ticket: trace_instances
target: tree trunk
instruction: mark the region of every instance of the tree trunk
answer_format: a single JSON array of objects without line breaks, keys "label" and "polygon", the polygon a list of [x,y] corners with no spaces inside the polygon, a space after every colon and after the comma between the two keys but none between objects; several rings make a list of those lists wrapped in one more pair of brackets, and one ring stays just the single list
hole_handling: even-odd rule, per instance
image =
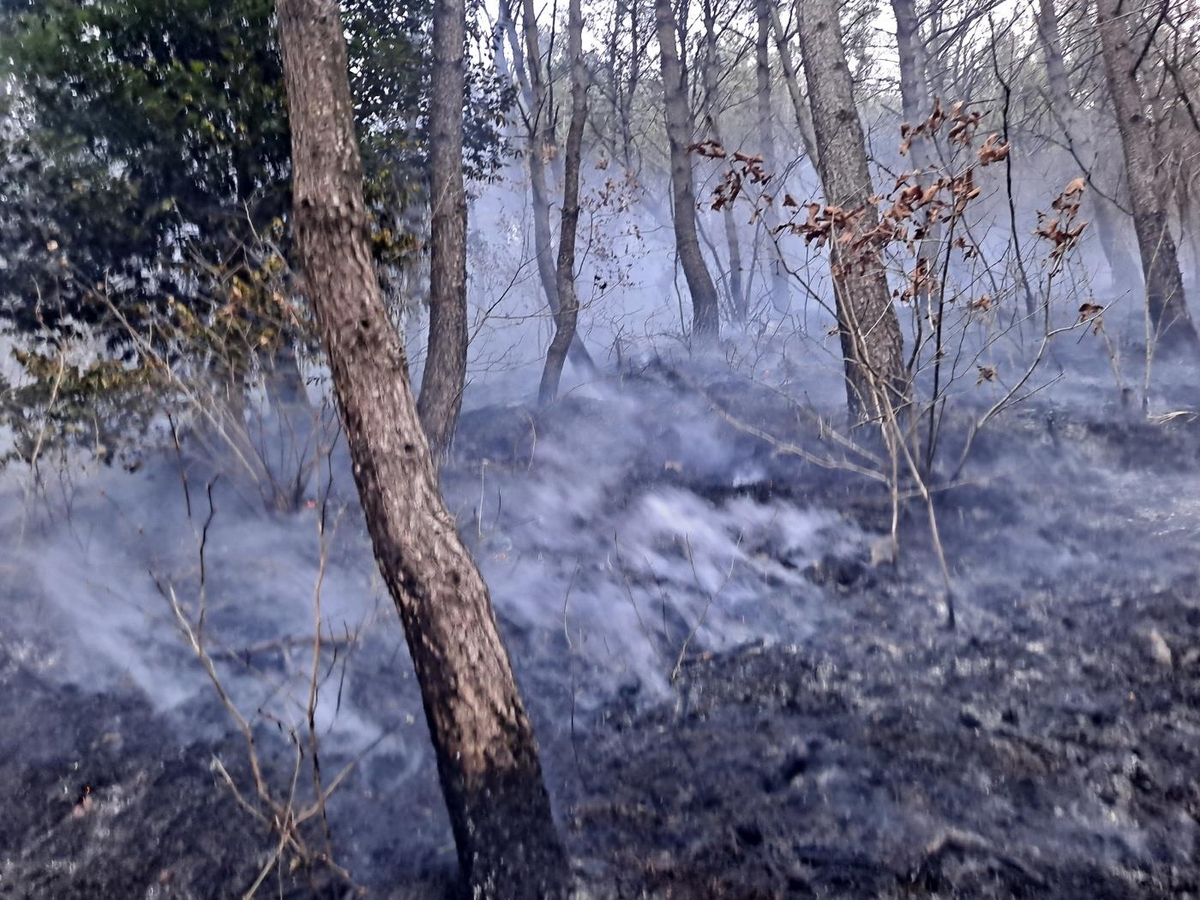
[{"label": "tree trunk", "polygon": [[[557,151],[552,129],[548,93],[542,67],[536,13],[533,0],[523,0],[523,24],[526,58],[525,66],[530,84],[528,163],[530,175],[534,225],[534,243],[537,268],[551,314],[556,320],[560,312],[561,301],[558,292],[556,268],[552,246],[550,219],[550,197],[546,176],[547,160]],[[599,371],[576,331],[569,346],[569,359],[590,375],[594,375]]]},{"label": "tree trunk", "polygon": [[[620,160],[625,173],[630,173],[638,168],[634,143],[632,104],[638,90],[642,62],[641,55],[638,0],[616,0],[612,8],[613,16],[607,39],[608,94],[611,101],[612,120],[609,124],[612,130],[611,141],[613,159]],[[626,18],[629,23],[629,33],[623,37]],[[629,61],[627,71],[623,61],[626,57]]]},{"label": "tree trunk", "polygon": [[692,116],[689,107],[686,72],[681,62],[676,37],[677,24],[670,0],[655,0],[656,27],[659,40],[666,119],[666,127],[670,151],[671,178],[676,250],[688,287],[693,307],[693,337],[700,342],[714,341],[719,333],[719,305],[717,293],[699,244],[696,226],[696,207],[691,159],[688,150],[692,134]]},{"label": "tree trunk", "polygon": [[774,33],[781,66],[805,150],[814,168],[819,171],[819,154],[815,136],[811,109],[800,88],[795,65],[787,42],[788,38],[782,23],[776,0],[767,0],[772,29]]},{"label": "tree trunk", "polygon": [[[903,119],[913,127],[931,115],[932,106],[927,77],[927,58],[916,7],[916,0],[892,0],[892,9],[895,17]],[[921,134],[914,137],[911,143],[910,158],[917,172],[916,181],[922,188],[928,188],[932,182],[933,157],[930,146],[933,136]],[[941,235],[940,223],[932,222],[918,248],[918,264],[923,261],[928,272],[936,272],[938,268],[937,258]],[[918,301],[928,302],[930,280],[922,280]]]},{"label": "tree trunk", "polygon": [[466,263],[467,210],[462,165],[466,22],[465,0],[444,0],[433,6],[433,63],[429,117],[430,141],[430,205],[431,209],[430,314],[428,348],[418,405],[419,414],[435,460],[441,458],[450,447],[460,409],[465,382],[468,342]]},{"label": "tree trunk", "polygon": [[[880,249],[869,243],[858,250],[848,250],[835,233],[831,239],[831,270],[836,299],[836,310],[847,378],[848,403],[852,418],[860,422],[876,419],[889,421],[893,412],[907,405],[909,395],[899,323],[892,301]],[[800,22],[800,40],[826,203],[848,211],[862,209],[856,231],[869,231],[878,224],[878,216],[870,197],[874,193],[868,167],[865,140],[853,96],[853,86],[841,36],[835,0],[801,0],[796,4]]]},{"label": "tree trunk", "polygon": [[[895,18],[903,118],[910,124],[915,125],[931,113],[926,71],[925,45],[921,35],[915,0],[892,0],[892,7]],[[919,138],[913,141],[913,160],[920,166],[926,166],[928,156],[923,139]]]},{"label": "tree trunk", "polygon": [[1186,304],[1176,246],[1169,229],[1166,209],[1156,184],[1157,159],[1143,97],[1137,78],[1139,50],[1134,44],[1128,18],[1136,13],[1122,0],[1096,0],[1096,15],[1107,82],[1117,116],[1118,128],[1123,146],[1135,228],[1142,262],[1149,319],[1154,338],[1162,349],[1200,349],[1200,341]]},{"label": "tree trunk", "polygon": [[555,316],[556,331],[548,350],[539,391],[539,403],[544,406],[557,397],[562,370],[567,353],[575,334],[579,306],[574,275],[576,238],[579,215],[579,184],[583,134],[587,116],[587,75],[582,46],[583,19],[579,0],[569,0],[568,51],[571,67],[571,119],[566,142],[562,213],[560,223],[560,237],[556,276],[557,292],[561,304]]},{"label": "tree trunk", "polygon": [[[775,143],[771,77],[769,58],[772,0],[755,0],[756,24],[755,61],[757,114],[762,144],[762,151],[767,171],[772,177],[771,193],[777,195],[783,190],[784,176]],[[787,269],[781,254],[776,229],[779,223],[778,206],[769,202],[764,210],[763,223],[770,248],[768,254],[770,275],[767,280],[769,300],[773,309],[786,313],[790,308],[790,287]]]},{"label": "tree trunk", "polygon": [[[720,114],[718,98],[718,77],[720,70],[720,60],[716,30],[716,13],[713,0],[703,0],[703,17],[705,29],[705,45],[703,79],[704,87],[704,112],[710,129],[711,139],[723,147],[724,141],[720,124]],[[726,204],[722,210],[723,223],[729,262],[728,287],[732,309],[738,321],[744,324],[748,317],[748,300],[742,277],[743,265],[738,231],[732,204]]]},{"label": "tree trunk", "polygon": [[620,111],[624,164],[627,172],[633,172],[640,169],[639,155],[633,140],[633,104],[639,90],[645,49],[642,42],[640,0],[627,0],[630,26],[630,68],[624,87]]},{"label": "tree trunk", "polygon": [[[1055,0],[1039,0],[1039,11],[1036,21],[1038,37],[1042,48],[1046,71],[1047,92],[1051,108],[1064,132],[1068,145],[1090,183],[1098,156],[1088,125],[1084,120],[1073,97],[1063,55],[1059,22]],[[1094,189],[1089,192],[1087,201],[1100,245],[1109,266],[1113,285],[1129,284],[1141,278],[1140,271],[1122,238],[1124,212]]]},{"label": "tree trunk", "polygon": [[388,318],[372,260],[362,188],[362,165],[355,138],[345,44],[338,6],[331,0],[278,0],[278,20],[292,135],[294,221],[299,261],[331,371],[359,492],[379,569],[399,610],[418,679],[464,877],[474,896],[532,898],[564,896],[567,873],[562,847],[555,833],[532,728],[522,703],[482,577],[462,544],[438,490],[435,467],[416,412],[403,347]]},{"label": "tree trunk", "polygon": [[634,103],[642,83],[642,74],[647,52],[646,44],[648,40],[642,29],[642,9],[641,0],[629,0],[630,40],[631,59],[629,72],[625,87],[625,102],[622,110],[623,128],[629,142],[629,148],[626,153],[626,166],[629,171],[641,171],[641,154],[633,140]]}]

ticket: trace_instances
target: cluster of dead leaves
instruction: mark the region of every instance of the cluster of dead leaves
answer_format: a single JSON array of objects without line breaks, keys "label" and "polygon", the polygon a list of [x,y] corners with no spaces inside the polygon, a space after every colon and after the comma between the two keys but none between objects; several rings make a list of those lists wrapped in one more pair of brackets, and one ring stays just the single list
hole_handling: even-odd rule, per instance
[{"label": "cluster of dead leaves", "polygon": [[[940,98],[936,98],[929,117],[915,125],[905,122],[901,127],[901,141],[899,148],[901,155],[908,155],[915,139],[936,134],[946,122],[951,122],[947,137],[950,143],[966,148],[971,146],[975,133],[982,121],[983,115],[979,110],[967,110],[965,101],[958,101],[953,104],[948,114],[944,111]],[[1002,140],[998,134],[991,133],[977,151],[979,163],[984,166],[1007,159],[1012,144]]]},{"label": "cluster of dead leaves", "polygon": [[[981,191],[976,182],[976,169],[1007,160],[1012,145],[993,131],[974,150],[974,161],[956,174],[942,173],[933,178],[917,169],[899,175],[889,193],[870,196],[862,205],[851,207],[804,203],[785,193],[780,206],[792,211],[791,218],[774,228],[775,235],[788,231],[820,249],[828,245],[841,251],[838,266],[850,265],[856,254],[863,264],[889,244],[902,244],[915,256],[918,243],[933,234],[939,223],[964,216]],[[710,208],[719,212],[738,200],[750,185],[765,186],[772,180],[761,155],[727,151],[718,141],[708,140],[689,145],[687,152],[729,164],[714,192]],[[947,124],[946,141],[965,149],[972,148],[984,116],[979,110],[969,110],[964,101],[957,101],[947,111],[937,99],[929,116],[916,124],[902,124],[900,153],[907,156],[917,138],[934,136]],[[1068,252],[1076,247],[1086,224],[1077,220],[1085,179],[1076,179],[1051,203],[1056,215],[1039,214],[1038,235],[1052,243],[1051,256],[1056,267],[1061,266]],[[934,293],[940,288],[931,260],[918,258],[897,298],[906,303]],[[968,303],[973,315],[992,312],[995,302],[987,293]],[[775,197],[763,190],[749,221],[754,224],[763,209],[775,203]],[[979,251],[959,235],[952,244],[967,260]],[[991,381],[996,375],[980,371],[982,381]],[[1080,309],[1083,318],[1096,315]]]},{"label": "cluster of dead leaves", "polygon": [[[814,244],[819,248],[836,239],[839,244],[843,246],[853,243],[858,235],[857,228],[866,211],[866,205],[850,209],[811,202],[803,205],[807,212],[807,216],[803,221],[796,217],[789,221],[778,226],[777,231],[787,230],[803,238],[807,244]],[[799,210],[801,206],[791,195],[785,195],[782,206]]]},{"label": "cluster of dead leaves", "polygon": [[[687,147],[687,151],[709,159],[730,160],[730,164],[724,173],[721,183],[714,189],[711,207],[714,211],[719,211],[734,203],[743,192],[746,184],[757,185],[766,185],[772,177],[765,169],[765,160],[761,154],[749,154],[738,151],[730,153],[718,142],[713,139],[692,144]],[[751,220],[751,224],[756,220],[758,213],[757,203]],[[773,198],[764,194],[764,202],[769,204]]]},{"label": "cluster of dead leaves", "polygon": [[1079,307],[1079,315],[1078,322],[1082,324],[1090,320],[1094,321],[1093,333],[1099,334],[1103,326],[1102,315],[1104,307],[1091,302],[1086,302]]},{"label": "cluster of dead leaves", "polygon": [[1049,214],[1038,211],[1039,224],[1035,234],[1051,244],[1050,257],[1052,264],[1052,273],[1057,273],[1064,263],[1067,254],[1076,247],[1088,223],[1078,220],[1083,194],[1086,188],[1086,178],[1080,177],[1070,182],[1067,186],[1051,203],[1053,213]]},{"label": "cluster of dead leaves", "polygon": [[905,288],[900,292],[898,298],[903,302],[912,302],[922,297],[927,297],[936,293],[939,287],[939,281],[931,270],[928,258],[921,256],[917,261],[909,275]]}]

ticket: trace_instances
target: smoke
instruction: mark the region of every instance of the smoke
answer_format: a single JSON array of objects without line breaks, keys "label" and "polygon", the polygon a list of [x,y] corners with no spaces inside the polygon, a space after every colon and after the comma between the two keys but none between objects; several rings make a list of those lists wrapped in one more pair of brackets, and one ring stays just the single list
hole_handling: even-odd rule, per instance
[{"label": "smoke", "polygon": [[[786,304],[729,329],[722,345],[693,355],[680,337],[691,319],[664,213],[649,197],[622,198],[599,169],[589,181],[590,214],[581,246],[582,335],[607,375],[598,382],[568,368],[564,399],[542,415],[529,408],[550,327],[527,235],[524,194],[500,183],[483,187],[472,205],[470,379],[455,460],[443,474],[447,502],[486,579],[552,771],[567,782],[566,722],[582,730],[618,696],[643,707],[671,697],[681,663],[755,641],[820,649],[838,632],[866,626],[838,598],[854,585],[906,581],[910,597],[879,588],[879,617],[898,629],[936,629],[941,590],[924,520],[909,504],[901,517],[902,561],[895,567],[874,552],[891,527],[890,496],[844,469],[820,467],[780,445],[791,440],[820,458],[842,452],[820,423],[839,425],[844,391],[822,254],[797,242],[787,246],[788,264],[803,276]],[[265,513],[245,472],[202,455],[153,455],[134,473],[71,462],[34,474],[12,465],[0,475],[0,597],[10,617],[0,636],[5,655],[49,682],[95,692],[136,691],[173,724],[180,746],[229,734],[232,726],[170,605],[171,595],[202,640],[240,713],[266,732],[306,728],[317,614],[323,638],[315,726],[334,758],[362,758],[362,781],[337,813],[367,865],[379,865],[386,838],[363,834],[374,798],[437,797],[432,756],[398,618],[379,582],[342,444],[307,487],[313,506],[288,514]],[[1113,292],[1081,262],[1060,285],[1055,327],[1071,325],[1084,298],[1112,302],[1102,333],[1086,326],[1057,337],[1011,413],[983,430],[957,488],[938,501],[963,632],[983,636],[1009,630],[1017,601],[1050,605],[1059,584],[1165,582],[1195,569],[1190,549],[1200,528],[1190,419],[1196,373],[1190,364],[1155,362],[1146,408],[1154,415],[1188,414],[1148,425],[1140,411],[1145,365],[1137,291]],[[1013,324],[1011,291],[982,338],[965,341],[944,434],[953,461],[973,418],[1012,385],[1037,344],[1034,320]],[[411,845],[431,854],[446,836],[439,814],[432,814]],[[963,298],[988,290],[982,268],[962,267]],[[712,410],[714,402],[780,442],[754,438]],[[985,257],[1004,259],[1006,239],[989,236]],[[999,369],[996,384],[978,377],[983,364]],[[767,277],[761,270],[749,282],[760,297]],[[750,247],[756,228],[741,229]]]}]

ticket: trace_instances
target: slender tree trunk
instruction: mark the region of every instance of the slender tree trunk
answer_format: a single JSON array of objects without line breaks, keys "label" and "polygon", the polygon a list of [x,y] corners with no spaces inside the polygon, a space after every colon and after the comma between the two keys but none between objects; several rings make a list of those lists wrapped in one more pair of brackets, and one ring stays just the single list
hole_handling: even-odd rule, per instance
[{"label": "slender tree trunk", "polygon": [[696,203],[693,184],[692,162],[687,148],[691,143],[692,117],[689,105],[685,66],[681,62],[676,38],[677,24],[670,0],[655,0],[656,26],[659,40],[666,118],[666,127],[670,151],[671,178],[676,250],[688,287],[693,307],[693,338],[702,342],[715,340],[719,333],[719,303],[716,289],[700,248],[696,226]]},{"label": "slender tree trunk", "polygon": [[640,170],[640,155],[633,140],[633,102],[639,90],[646,49],[644,44],[641,26],[641,0],[628,0],[630,31],[630,64],[628,77],[626,81],[621,111],[622,123],[622,135],[625,142],[625,164],[628,172]]},{"label": "slender tree trunk", "polygon": [[[903,118],[909,123],[915,125],[929,115],[931,102],[927,82],[925,45],[921,35],[915,0],[892,0],[891,4],[896,21],[896,33],[900,74],[900,82]],[[920,166],[925,166],[929,155],[921,138],[913,141],[913,159]]]},{"label": "slender tree trunk", "polygon": [[[623,14],[623,5],[619,0],[612,4],[612,17],[606,37],[606,52],[607,98],[611,104],[611,120],[607,123],[612,133],[605,136],[610,146],[610,150],[613,160],[627,160],[628,143],[622,111],[624,103],[621,73],[622,65],[622,54],[621,30]],[[628,168],[628,161],[623,164]]]},{"label": "slender tree trunk", "polygon": [[1128,18],[1136,12],[1125,0],[1097,0],[1096,13],[1106,77],[1115,110],[1125,158],[1135,228],[1142,262],[1149,318],[1154,337],[1163,349],[1200,349],[1200,341],[1186,304],[1176,246],[1169,230],[1167,212],[1157,187],[1155,174],[1159,163],[1153,143],[1143,95],[1137,79],[1139,48],[1134,44]]},{"label": "slender tree trunk", "polygon": [[551,111],[547,108],[548,98],[542,68],[536,14],[533,0],[523,0],[522,12],[526,60],[525,69],[530,83],[529,138],[527,149],[532,195],[534,227],[534,241],[537,267],[551,312],[557,314],[559,304],[551,243],[550,208],[549,190],[546,175],[546,166],[549,156],[557,151],[550,125]]},{"label": "slender tree trunk", "polygon": [[[718,77],[720,70],[720,61],[716,29],[716,15],[713,0],[703,0],[703,16],[705,28],[705,47],[703,77],[704,87],[704,110],[712,139],[719,145],[725,145],[721,129],[718,90]],[[731,203],[722,208],[722,216],[729,262],[728,287],[732,309],[739,322],[745,323],[748,315],[748,303],[742,276],[743,263],[737,226]]]},{"label": "slender tree trunk", "polygon": [[[915,0],[891,0],[897,27],[896,32],[900,77],[902,116],[907,123],[914,126],[931,114],[932,106],[927,77],[927,62],[924,39],[921,33]],[[929,144],[933,135],[918,135],[911,141],[910,160],[917,171],[916,182],[926,189],[932,182],[933,156]],[[920,241],[918,260],[923,261],[930,272],[936,271],[941,232],[940,223],[934,222],[929,225],[925,238]],[[921,301],[927,301],[930,282],[922,279]]]},{"label": "slender tree trunk", "polygon": [[[1080,163],[1084,173],[1091,181],[1098,155],[1091,137],[1089,125],[1084,121],[1073,97],[1063,56],[1059,20],[1055,0],[1039,0],[1039,13],[1036,20],[1038,36],[1046,68],[1047,90],[1051,108],[1064,132],[1073,154]],[[1087,201],[1100,245],[1108,264],[1114,286],[1135,282],[1141,278],[1139,269],[1122,238],[1124,213],[1096,190],[1091,190]]]},{"label": "slender tree trunk", "polygon": [[516,82],[519,88],[521,102],[527,111],[533,108],[532,90],[524,62],[524,58],[512,13],[512,0],[499,0],[497,22],[497,29],[507,40],[512,58],[512,66],[516,74]]},{"label": "slender tree trunk", "polygon": [[788,38],[780,17],[777,0],[768,0],[772,32],[774,32],[781,67],[789,94],[805,151],[813,165],[819,172],[819,153],[815,136],[811,109],[802,92],[788,42]]},{"label": "slender tree trunk", "polygon": [[[534,0],[523,0],[523,24],[526,58],[525,68],[529,79],[530,91],[528,162],[530,176],[534,225],[534,245],[538,273],[552,315],[556,320],[560,312],[561,301],[558,293],[557,272],[552,245],[550,218],[550,194],[547,183],[546,170],[549,160],[556,152],[547,87],[542,67],[538,30]],[[599,371],[576,332],[572,337],[569,352],[569,359],[591,376]]]},{"label": "slender tree trunk", "polygon": [[555,832],[535,741],[493,613],[486,585],[460,540],[438,490],[436,472],[411,393],[403,347],[387,316],[370,251],[360,156],[355,139],[345,43],[338,5],[332,0],[278,0],[278,19],[292,136],[294,222],[300,267],[331,370],[359,493],[380,571],[399,610],[420,686],[463,873],[473,896],[516,898],[564,897],[567,874],[563,850]]},{"label": "slender tree trunk", "polygon": [[560,306],[555,318],[556,331],[548,350],[539,391],[539,401],[543,406],[553,401],[557,396],[562,369],[575,332],[579,307],[574,274],[577,227],[579,216],[579,184],[583,134],[587,116],[587,75],[582,46],[583,19],[579,0],[569,0],[568,50],[571,66],[571,117],[565,149],[563,199],[556,278]]},{"label": "slender tree trunk", "polygon": [[[880,249],[870,243],[855,251],[840,242],[836,233],[831,241],[831,269],[836,298],[836,309],[847,378],[848,403],[852,417],[859,421],[890,418],[889,412],[907,406],[909,394],[899,322],[892,302]],[[874,192],[869,172],[864,137],[853,95],[853,84],[844,49],[835,0],[802,0],[796,5],[800,16],[800,38],[826,204],[848,210],[862,210],[855,230],[865,233],[878,224],[877,212],[870,198]]]},{"label": "slender tree trunk", "polygon": [[[777,195],[783,190],[784,177],[775,142],[771,75],[769,57],[772,0],[755,0],[756,23],[755,60],[757,114],[762,144],[762,152],[768,173],[772,176],[771,193]],[[776,232],[779,221],[778,206],[770,202],[765,208],[762,221],[767,235],[770,274],[767,283],[771,307],[780,312],[787,312],[790,308],[790,287],[787,269],[781,254]]]},{"label": "slender tree trunk", "polygon": [[637,171],[640,167],[637,150],[633,140],[633,103],[641,83],[641,75],[645,50],[641,28],[640,0],[627,0],[630,26],[629,42],[630,58],[629,72],[624,84],[620,114],[623,145],[624,164],[627,172]]},{"label": "slender tree trunk", "polygon": [[465,382],[468,344],[466,261],[467,210],[462,165],[466,22],[465,0],[440,0],[433,9],[433,65],[429,117],[430,139],[430,192],[431,220],[430,317],[427,355],[417,408],[435,459],[439,459],[450,447],[460,409]]}]

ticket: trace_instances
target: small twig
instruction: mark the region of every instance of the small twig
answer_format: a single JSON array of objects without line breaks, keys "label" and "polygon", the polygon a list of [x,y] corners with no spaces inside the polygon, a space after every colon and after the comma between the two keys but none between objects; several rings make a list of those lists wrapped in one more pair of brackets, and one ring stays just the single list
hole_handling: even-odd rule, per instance
[{"label": "small twig", "polygon": [[[708,598],[696,622],[687,635],[681,647],[669,679],[672,684],[677,680],[689,646],[706,620],[708,613],[715,601],[732,579],[744,534],[744,532],[739,534],[734,553],[724,579],[715,591],[708,591]],[[694,580],[699,587],[704,588],[696,567],[694,554],[689,537],[685,535],[684,540],[687,558],[691,567]]]}]

